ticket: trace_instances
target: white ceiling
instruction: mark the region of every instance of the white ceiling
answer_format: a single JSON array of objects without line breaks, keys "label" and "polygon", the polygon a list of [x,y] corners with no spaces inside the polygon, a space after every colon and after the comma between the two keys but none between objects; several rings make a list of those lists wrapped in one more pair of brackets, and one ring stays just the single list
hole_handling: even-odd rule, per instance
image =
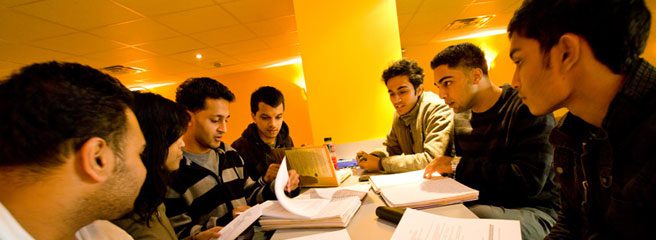
[{"label": "white ceiling", "polygon": [[[76,61],[100,68],[115,65],[122,65],[143,68],[146,72],[116,76],[127,85],[160,83],[183,80],[191,76],[212,76],[252,70],[274,62],[298,56],[300,51],[297,34],[292,0],[68,0],[0,0],[0,75],[4,76],[21,66],[34,62],[50,60]],[[402,46],[406,47],[420,45],[476,29],[469,29],[445,33],[444,28],[455,19],[496,14],[486,27],[504,27],[522,0],[397,0],[397,7]],[[200,61],[194,57],[199,52],[204,56]],[[220,63],[222,67],[216,68],[214,63]]]}]

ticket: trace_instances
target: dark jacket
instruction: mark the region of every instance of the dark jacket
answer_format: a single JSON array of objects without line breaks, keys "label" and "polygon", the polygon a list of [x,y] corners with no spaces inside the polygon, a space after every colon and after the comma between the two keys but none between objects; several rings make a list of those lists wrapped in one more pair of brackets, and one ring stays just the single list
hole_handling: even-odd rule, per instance
[{"label": "dark jacket", "polygon": [[554,162],[557,178],[561,185],[561,211],[548,239],[643,239],[653,237],[654,219],[656,212],[656,128],[656,69],[651,65],[642,59],[635,63],[627,73],[622,88],[613,99],[600,129],[569,113],[551,134],[550,141],[556,146]]},{"label": "dark jacket", "polygon": [[[243,132],[241,137],[230,145],[235,149],[236,149],[244,160],[246,168],[252,178],[259,181],[263,181],[262,178],[266,172],[270,163],[276,162],[273,152],[270,146],[263,142],[259,136],[257,127],[255,123],[251,123]],[[287,148],[295,146],[289,134],[289,129],[286,123],[284,121],[276,138],[275,148]]]},{"label": "dark jacket", "polygon": [[457,153],[462,157],[456,169],[455,179],[464,184],[479,191],[479,200],[468,204],[481,204],[512,208],[530,207],[538,209],[550,215],[555,218],[558,207],[558,187],[555,181],[552,167],[553,155],[553,149],[548,140],[549,133],[555,125],[555,121],[552,115],[536,117],[530,113],[527,106],[522,103],[515,90],[508,85],[504,85],[502,93],[498,101],[488,110],[482,113],[472,113],[470,121],[460,121],[461,113],[456,118],[456,131],[455,140]]}]

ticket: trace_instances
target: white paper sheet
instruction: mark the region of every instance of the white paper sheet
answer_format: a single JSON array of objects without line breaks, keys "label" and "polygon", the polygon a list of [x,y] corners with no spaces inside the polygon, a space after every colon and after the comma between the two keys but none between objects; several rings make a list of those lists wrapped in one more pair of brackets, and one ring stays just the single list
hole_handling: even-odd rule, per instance
[{"label": "white paper sheet", "polygon": [[481,219],[472,219],[452,218],[428,213],[408,208],[405,212],[393,234],[391,240],[420,240],[429,239],[452,240],[521,240],[521,231],[519,221],[513,220]]},{"label": "white paper sheet", "polygon": [[346,229],[341,230],[326,232],[315,234],[299,237],[287,239],[290,240],[349,240],[351,239]]},{"label": "white paper sheet", "polygon": [[370,186],[368,183],[359,183],[361,184],[356,184],[348,186],[343,187],[325,188],[312,188],[307,191],[298,197],[305,198],[317,198],[330,199],[348,197],[352,196],[356,196],[362,198],[366,195],[369,190]]},{"label": "white paper sheet", "polygon": [[285,194],[284,189],[286,185],[289,180],[288,172],[286,162],[286,158],[284,158],[281,164],[278,172],[276,177],[274,189],[275,190],[275,194],[280,204],[288,211],[292,213],[303,217],[310,218],[318,213],[331,201],[326,199],[294,199],[290,198]]},{"label": "white paper sheet", "polygon": [[[235,239],[258,219],[262,214],[263,204],[258,204],[241,213],[235,218],[227,225],[222,228],[219,232],[221,235],[217,240],[231,240]],[[218,238],[213,238],[215,240]]]}]

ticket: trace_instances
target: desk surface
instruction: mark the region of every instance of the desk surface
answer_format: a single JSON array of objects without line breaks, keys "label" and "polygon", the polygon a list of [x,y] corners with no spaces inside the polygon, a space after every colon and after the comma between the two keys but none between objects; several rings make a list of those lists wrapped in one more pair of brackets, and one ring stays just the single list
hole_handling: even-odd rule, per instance
[{"label": "desk surface", "polygon": [[[366,239],[390,239],[397,225],[378,218],[375,213],[375,209],[379,206],[385,206],[385,204],[379,195],[370,190],[364,199],[360,208],[354,216],[346,229],[353,240]],[[467,218],[478,218],[467,208],[461,204],[425,209],[421,211],[452,217]],[[272,240],[286,239],[290,238],[304,236],[329,231],[338,230],[335,228],[330,229],[287,229],[277,230],[273,236]],[[355,183],[359,180],[357,176],[352,176],[341,185],[347,185]]]}]

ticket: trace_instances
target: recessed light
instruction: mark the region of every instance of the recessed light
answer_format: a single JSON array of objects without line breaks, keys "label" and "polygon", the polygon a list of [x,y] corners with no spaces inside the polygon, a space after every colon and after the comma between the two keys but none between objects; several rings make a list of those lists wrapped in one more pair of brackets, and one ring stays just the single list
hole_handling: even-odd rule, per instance
[{"label": "recessed light", "polygon": [[200,59],[199,60],[203,58],[203,55],[200,53],[198,53],[195,55],[196,59]]}]

